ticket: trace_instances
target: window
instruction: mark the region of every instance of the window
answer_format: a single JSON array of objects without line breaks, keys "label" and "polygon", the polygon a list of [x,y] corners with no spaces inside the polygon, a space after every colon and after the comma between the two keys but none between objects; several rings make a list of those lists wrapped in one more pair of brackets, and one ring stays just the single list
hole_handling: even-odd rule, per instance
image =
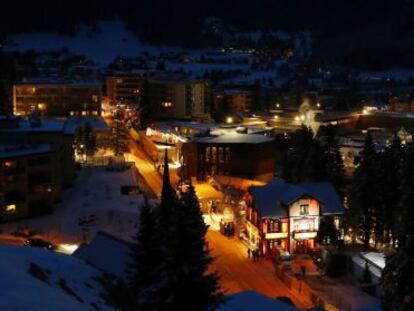
[{"label": "window", "polygon": [[307,204],[302,204],[304,205],[300,205],[300,215],[308,215],[309,213],[309,205]]},{"label": "window", "polygon": [[10,205],[6,205],[5,208],[5,213],[8,214],[12,214],[16,212],[16,205],[14,204],[8,204]]}]

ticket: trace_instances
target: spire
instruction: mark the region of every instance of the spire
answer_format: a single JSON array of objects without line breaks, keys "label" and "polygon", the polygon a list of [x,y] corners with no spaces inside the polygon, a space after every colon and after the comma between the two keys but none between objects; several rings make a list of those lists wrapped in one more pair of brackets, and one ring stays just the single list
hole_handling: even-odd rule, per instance
[{"label": "spire", "polygon": [[164,162],[163,181],[161,196],[161,201],[165,201],[164,200],[168,201],[171,199],[174,192],[170,182],[169,172],[168,157],[168,153],[167,149],[165,149]]}]

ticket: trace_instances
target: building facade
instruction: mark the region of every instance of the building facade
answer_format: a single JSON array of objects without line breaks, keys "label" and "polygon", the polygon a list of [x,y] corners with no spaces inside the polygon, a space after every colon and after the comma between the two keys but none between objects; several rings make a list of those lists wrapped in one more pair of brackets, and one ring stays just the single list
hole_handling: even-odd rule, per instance
[{"label": "building facade", "polygon": [[232,89],[227,90],[215,92],[214,97],[214,111],[225,111],[227,110],[232,112],[243,111],[251,111],[253,104],[255,94],[252,90]]},{"label": "building facade", "polygon": [[147,93],[148,104],[155,119],[190,119],[202,121],[210,119],[211,88],[209,80],[202,80],[190,79],[180,75],[170,75],[158,75],[148,79]]},{"label": "building facade", "polygon": [[255,186],[250,188],[250,196],[247,201],[245,232],[245,237],[251,248],[260,248],[265,255],[274,255],[282,251],[288,251],[292,253],[308,253],[317,247],[316,238],[318,234],[319,226],[322,217],[329,215],[334,217],[335,225],[339,228],[341,216],[344,212],[344,208],[335,190],[331,184],[325,182],[295,185],[286,183],[283,179],[276,179],[264,186]]},{"label": "building facade", "polygon": [[118,103],[122,104],[135,105],[139,106],[142,102],[144,90],[145,82],[145,77],[141,74],[135,73],[137,74],[132,73],[130,74],[117,74],[106,77],[105,81],[106,85],[106,95],[110,102],[114,104]]},{"label": "building facade", "polygon": [[273,139],[262,135],[234,134],[218,136],[196,137],[189,142],[183,144],[182,150],[183,160],[183,168],[182,166],[183,177],[188,178],[195,177],[199,180],[205,180],[209,177],[220,176],[227,176],[264,181],[268,181],[273,178],[275,166],[274,147],[274,143]]},{"label": "building facade", "polygon": [[19,115],[29,115],[36,111],[45,116],[67,117],[72,116],[96,116],[101,115],[102,92],[100,83],[75,81],[68,82],[52,81],[43,81],[39,82],[26,82],[13,85],[13,106],[14,114]]},{"label": "building facade", "polygon": [[57,158],[55,152],[49,144],[33,145],[19,144],[17,145],[0,145],[0,221],[8,221],[26,217],[44,214],[52,211],[54,202],[58,201],[61,195],[62,185],[60,172],[54,169]]}]

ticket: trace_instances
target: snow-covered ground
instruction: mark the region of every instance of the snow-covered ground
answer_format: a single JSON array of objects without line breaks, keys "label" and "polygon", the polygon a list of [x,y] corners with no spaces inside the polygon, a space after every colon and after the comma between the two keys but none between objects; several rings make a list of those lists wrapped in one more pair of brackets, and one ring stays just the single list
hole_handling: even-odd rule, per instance
[{"label": "snow-covered ground", "polygon": [[[73,187],[63,193],[62,202],[56,205],[54,214],[24,220],[12,223],[7,223],[0,226],[3,233],[8,234],[16,230],[18,226],[25,225],[41,232],[43,237],[53,242],[63,243],[78,244],[83,241],[84,229],[88,230],[87,239],[92,238],[95,233],[100,230],[128,240],[137,229],[140,207],[144,201],[142,195],[123,195],[120,190],[121,186],[131,186],[136,185],[134,173],[132,169],[121,172],[108,171],[100,167],[81,169]],[[80,225],[78,220],[87,220],[89,224]]]},{"label": "snow-covered ground", "polygon": [[65,311],[99,310],[104,311],[113,309],[107,306],[99,294],[103,291],[100,283],[93,278],[101,276],[100,272],[77,258],[36,248],[0,245],[0,310],[27,311],[27,310],[36,311],[54,310]]},{"label": "snow-covered ground", "polygon": [[228,302],[217,309],[220,311],[248,311],[252,310],[269,311],[275,310],[282,311],[291,311],[300,310],[288,304],[265,296],[257,292],[253,291],[245,291],[239,293],[228,296]]},{"label": "snow-covered ground", "polygon": [[166,52],[178,49],[159,47],[155,47],[144,44],[132,33],[126,28],[123,22],[119,21],[102,21],[97,24],[99,31],[95,32],[88,31],[84,26],[76,36],[64,36],[53,33],[24,33],[11,36],[3,48],[7,51],[18,51],[22,52],[30,50],[34,50],[38,52],[48,52],[61,50],[65,48],[76,54],[83,55],[101,65],[106,65],[110,63],[117,57],[136,57],[143,53],[153,54],[162,51]]},{"label": "snow-covered ground", "polygon": [[393,68],[395,69],[391,69],[382,71],[369,71],[361,72],[357,77],[357,79],[363,81],[378,82],[388,80],[393,80],[399,82],[403,82],[409,80],[410,78],[414,78],[414,68],[409,69],[407,68]]},{"label": "snow-covered ground", "polygon": [[197,50],[192,50],[163,46],[152,46],[141,42],[137,36],[128,30],[122,21],[102,21],[97,23],[98,31],[93,32],[83,26],[78,34],[71,36],[65,36],[54,33],[23,33],[10,36],[3,50],[23,52],[33,50],[40,53],[67,50],[72,53],[86,57],[100,67],[104,68],[119,57],[128,58],[140,57],[146,60],[150,69],[156,69],[158,58],[167,56],[165,64],[167,71],[182,71],[193,77],[201,78],[206,74],[215,71],[231,72],[235,75],[223,83],[252,84],[259,82],[263,84],[275,85],[285,82],[287,78],[280,75],[277,70],[282,64],[286,65],[286,61],[278,61],[271,64],[256,65],[254,68],[250,65],[257,62],[256,55],[252,53],[239,53],[230,51],[205,49]]}]

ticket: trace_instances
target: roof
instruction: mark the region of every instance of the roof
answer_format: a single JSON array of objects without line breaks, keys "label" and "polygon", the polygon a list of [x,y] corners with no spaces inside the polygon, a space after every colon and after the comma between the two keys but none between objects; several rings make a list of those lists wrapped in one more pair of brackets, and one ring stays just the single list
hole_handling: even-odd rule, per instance
[{"label": "roof", "polygon": [[323,214],[339,214],[344,212],[344,208],[332,184],[328,182],[322,182],[302,184],[297,184],[297,185],[286,183],[284,179],[278,178],[263,186],[254,186],[250,188],[250,192],[253,196],[255,205],[261,216],[262,217],[287,217],[287,211],[285,207],[304,196],[308,195],[320,202]]},{"label": "roof", "polygon": [[77,128],[86,124],[89,123],[93,130],[96,131],[104,131],[109,130],[109,127],[101,117],[93,117],[89,116],[87,117],[73,117],[66,120],[64,127],[64,133],[67,134],[75,134]]},{"label": "roof", "polygon": [[25,144],[0,144],[0,159],[5,159],[19,157],[34,155],[41,154],[49,153],[54,151],[50,145],[48,144],[31,145]]},{"label": "roof", "polygon": [[127,271],[130,249],[133,244],[102,231],[99,231],[94,237],[90,243],[91,244],[83,244],[75,251],[73,255],[83,260],[94,267],[104,272],[115,276],[122,279],[126,279],[128,275]]},{"label": "roof", "polygon": [[51,87],[49,86],[54,86],[58,87],[63,86],[90,87],[101,87],[101,83],[99,81],[91,80],[73,80],[57,78],[44,78],[40,78],[34,79],[17,83],[14,84],[14,86],[34,86],[39,87],[46,86]]},{"label": "roof", "polygon": [[219,144],[257,144],[268,143],[274,141],[274,139],[263,135],[247,134],[239,134],[234,133],[228,134],[218,136],[202,137],[198,137],[193,139],[193,141],[198,143]]},{"label": "roof", "polygon": [[219,306],[218,311],[248,311],[252,310],[271,311],[275,310],[282,311],[291,311],[300,310],[295,307],[281,301],[276,300],[254,291],[243,291],[229,296],[226,298],[230,299],[224,304]]},{"label": "roof", "polygon": [[75,134],[76,128],[80,126],[89,122],[94,131],[110,130],[109,128],[103,119],[100,117],[84,116],[86,117],[72,117],[67,119],[47,118],[42,118],[34,121],[28,118],[19,117],[18,127],[12,127],[0,128],[0,131],[7,132],[38,132],[36,133],[45,132],[61,132],[65,134]]}]

